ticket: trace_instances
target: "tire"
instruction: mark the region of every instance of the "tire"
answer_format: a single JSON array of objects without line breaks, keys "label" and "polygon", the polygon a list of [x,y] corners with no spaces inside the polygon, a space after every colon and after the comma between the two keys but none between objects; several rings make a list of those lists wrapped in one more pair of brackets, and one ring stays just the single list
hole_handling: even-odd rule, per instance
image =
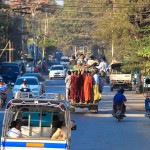
[{"label": "tire", "polygon": [[50,80],[52,80],[52,77],[50,77]]}]

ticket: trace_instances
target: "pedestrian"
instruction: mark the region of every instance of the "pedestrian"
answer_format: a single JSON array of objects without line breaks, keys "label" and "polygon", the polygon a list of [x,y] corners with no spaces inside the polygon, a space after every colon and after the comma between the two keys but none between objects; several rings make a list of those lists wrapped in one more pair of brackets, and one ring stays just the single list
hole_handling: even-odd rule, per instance
[{"label": "pedestrian", "polygon": [[69,100],[70,95],[70,91],[71,79],[71,71],[69,71],[68,70],[67,75],[65,79],[66,87],[66,100],[70,101]]}]

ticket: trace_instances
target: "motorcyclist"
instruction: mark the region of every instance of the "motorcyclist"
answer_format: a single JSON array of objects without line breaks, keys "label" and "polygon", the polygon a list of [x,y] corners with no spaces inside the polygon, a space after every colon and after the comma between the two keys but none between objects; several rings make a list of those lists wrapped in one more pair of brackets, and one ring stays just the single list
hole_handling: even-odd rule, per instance
[{"label": "motorcyclist", "polygon": [[3,101],[3,103],[5,103],[7,96],[7,94],[8,86],[4,83],[3,79],[0,79],[0,97]]},{"label": "motorcyclist", "polygon": [[20,87],[21,92],[23,89],[28,89],[29,90],[30,89],[28,84],[27,83],[26,79],[23,79],[23,82]]},{"label": "motorcyclist", "polygon": [[122,113],[125,117],[124,113],[126,112],[126,107],[124,103],[124,102],[128,100],[126,98],[123,94],[124,92],[124,90],[125,89],[122,88],[118,89],[118,90],[114,97],[113,102],[114,102],[113,105],[113,116],[116,112],[117,105],[122,106]]},{"label": "motorcyclist", "polygon": [[0,79],[0,86],[4,86],[5,84],[3,80],[4,79]]}]

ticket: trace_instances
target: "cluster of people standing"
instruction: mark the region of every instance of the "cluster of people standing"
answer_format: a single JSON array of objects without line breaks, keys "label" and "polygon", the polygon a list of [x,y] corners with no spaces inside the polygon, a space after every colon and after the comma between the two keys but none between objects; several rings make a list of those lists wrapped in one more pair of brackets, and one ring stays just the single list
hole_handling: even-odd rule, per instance
[{"label": "cluster of people standing", "polygon": [[87,71],[79,69],[79,70],[72,71],[68,71],[65,81],[66,85],[66,99],[72,103],[86,103],[84,104],[91,103],[95,103],[101,99],[101,95],[105,81],[105,79],[103,75],[103,71],[99,72],[99,70],[98,69],[94,70],[89,70]]}]

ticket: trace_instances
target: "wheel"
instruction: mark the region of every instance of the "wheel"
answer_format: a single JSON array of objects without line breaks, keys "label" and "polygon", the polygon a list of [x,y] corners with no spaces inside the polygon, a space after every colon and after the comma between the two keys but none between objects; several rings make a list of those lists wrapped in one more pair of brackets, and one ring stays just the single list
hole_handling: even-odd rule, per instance
[{"label": "wheel", "polygon": [[50,80],[52,80],[52,77],[50,77]]}]

